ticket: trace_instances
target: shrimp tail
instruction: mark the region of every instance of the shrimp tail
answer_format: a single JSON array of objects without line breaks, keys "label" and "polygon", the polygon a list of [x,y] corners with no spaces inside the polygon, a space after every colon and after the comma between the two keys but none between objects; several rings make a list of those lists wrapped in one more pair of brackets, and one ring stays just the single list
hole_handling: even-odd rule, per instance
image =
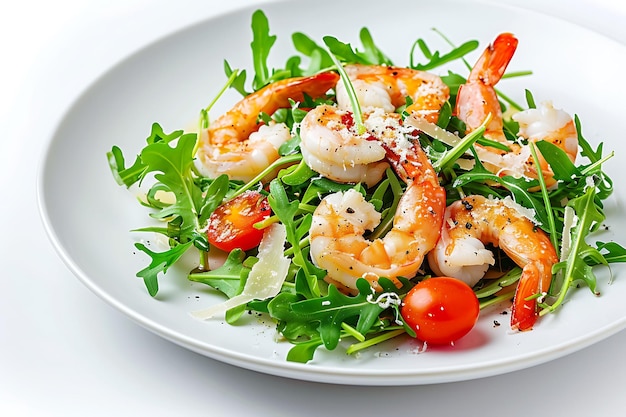
[{"label": "shrimp tail", "polygon": [[460,85],[457,95],[455,114],[466,123],[467,133],[478,128],[490,113],[492,118],[488,125],[485,136],[497,140],[503,139],[502,112],[494,86],[500,81],[517,48],[518,41],[511,33],[503,33],[498,36],[491,45],[487,47],[472,69],[465,84]]},{"label": "shrimp tail", "polygon": [[538,318],[539,309],[538,300],[549,286],[551,281],[551,270],[548,266],[534,263],[529,263],[523,268],[522,275],[518,283],[512,305],[511,329],[515,330],[524,331],[531,330]]},{"label": "shrimp tail", "polygon": [[504,74],[508,65],[517,49],[518,41],[511,33],[502,33],[496,38],[492,44],[487,47],[473,68],[469,76],[468,81],[478,81],[490,86],[495,86],[500,80]]},{"label": "shrimp tail", "polygon": [[536,308],[537,310],[537,299],[532,296],[536,294],[539,283],[539,273],[536,267],[529,263],[523,270],[522,275],[516,289],[512,306],[511,329],[523,331],[532,329],[537,319]]}]

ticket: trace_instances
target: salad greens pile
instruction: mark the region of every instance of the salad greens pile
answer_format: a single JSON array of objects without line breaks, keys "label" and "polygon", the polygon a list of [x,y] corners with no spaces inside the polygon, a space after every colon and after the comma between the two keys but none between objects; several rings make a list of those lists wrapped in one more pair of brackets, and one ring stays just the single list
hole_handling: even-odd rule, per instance
[{"label": "salad greens pile", "polygon": [[[253,266],[259,261],[258,252],[236,249],[230,252],[223,266],[209,271],[208,255],[212,248],[204,232],[210,215],[224,201],[251,189],[258,189],[262,178],[284,166],[263,190],[268,196],[273,215],[257,227],[264,227],[277,222],[284,225],[286,237],[284,252],[290,263],[281,291],[269,299],[257,299],[229,309],[225,315],[227,322],[234,323],[248,310],[267,314],[276,322],[278,332],[294,345],[286,359],[305,363],[312,359],[317,348],[335,349],[341,340],[355,340],[345,351],[351,353],[411,331],[400,318],[398,300],[424,276],[410,280],[401,278],[402,288],[397,288],[388,278],[379,279],[383,290],[375,300],[368,282],[361,278],[357,283],[358,295],[346,295],[324,281],[325,272],[313,264],[309,257],[308,234],[313,212],[322,197],[333,192],[354,188],[363,193],[382,215],[382,222],[369,238],[382,237],[390,228],[397,203],[405,185],[390,168],[380,183],[368,190],[360,184],[341,184],[321,177],[302,161],[297,134],[280,148],[281,158],[250,182],[233,181],[224,175],[214,178],[202,177],[194,164],[199,135],[178,130],[167,134],[158,123],[154,123],[145,147],[128,167],[122,151],[115,145],[107,155],[111,170],[118,184],[127,187],[153,181],[140,201],[162,225],[136,229],[165,236],[170,247],[157,253],[138,242],[135,247],[149,256],[150,264],[138,272],[151,296],[158,294],[160,277],[188,251],[195,250],[199,255],[198,267],[187,274],[190,281],[206,284],[231,299],[242,293]],[[486,170],[476,157],[472,144],[489,142],[477,133],[453,144],[446,143],[444,135],[420,134],[419,141],[426,148],[446,190],[449,203],[471,194],[511,198],[535,212],[537,222],[550,236],[561,260],[552,268],[555,275],[548,297],[541,297],[541,315],[557,310],[565,301],[569,290],[582,285],[599,294],[594,266],[626,261],[626,249],[614,242],[587,242],[604,223],[603,203],[613,192],[613,182],[601,168],[612,154],[604,155],[602,142],[594,149],[583,136],[580,120],[575,117],[582,162],[574,165],[561,149],[547,142],[530,143],[535,160],[540,152],[553,169],[557,185],[548,189],[542,179],[501,177]],[[360,30],[361,50],[328,35],[320,45],[302,32],[291,34],[296,53],[287,59],[281,68],[269,68],[268,60],[277,36],[271,35],[267,18],[261,10],[252,15],[252,54],[254,74],[249,83],[246,70],[233,69],[228,61],[223,61],[227,88],[233,88],[245,96],[273,82],[292,77],[312,75],[326,70],[340,70],[341,64],[395,64],[377,47],[367,27]],[[475,39],[456,46],[440,34],[450,47],[449,52],[432,51],[422,38],[412,44],[408,60],[410,69],[431,70],[461,59],[469,69],[464,57],[479,46]],[[474,288],[482,308],[513,298],[511,287],[520,278],[521,268],[503,261],[504,274],[494,279],[483,279]],[[451,97],[442,110],[437,126],[448,132],[465,132],[463,124],[453,113],[458,87],[466,81],[464,75],[449,71],[441,77],[450,88]],[[308,108],[331,101],[333,97],[315,100],[306,97],[304,101],[270,114],[259,114],[259,120],[285,123],[295,133]],[[512,139],[517,137],[518,126],[508,118],[505,122],[506,135]],[[474,165],[469,169],[462,169],[456,160],[474,154]],[[208,113],[217,99],[200,112],[201,128],[210,124]],[[499,92],[503,107],[524,108]],[[536,107],[531,92],[526,91],[527,109]],[[526,71],[504,75],[508,77],[528,75]],[[174,199],[162,198],[169,193]]]}]

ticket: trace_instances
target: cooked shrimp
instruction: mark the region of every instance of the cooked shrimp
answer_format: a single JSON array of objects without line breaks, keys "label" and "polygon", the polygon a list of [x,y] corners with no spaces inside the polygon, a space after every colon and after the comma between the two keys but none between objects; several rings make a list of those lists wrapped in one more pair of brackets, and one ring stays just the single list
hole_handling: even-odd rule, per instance
[{"label": "cooked shrimp", "polygon": [[308,166],[325,177],[343,183],[352,183],[363,182],[369,187],[379,182],[384,174],[385,169],[389,166],[385,159],[386,152],[381,142],[367,139],[372,138],[370,131],[377,129],[377,124],[382,123],[380,115],[365,115],[366,132],[362,134],[358,133],[351,112],[339,110],[335,106],[322,105],[313,109],[305,116],[300,125],[301,151],[304,160]]},{"label": "cooked shrimp", "polygon": [[476,195],[466,197],[453,203],[446,208],[441,235],[434,250],[428,254],[428,263],[436,274],[459,278],[472,287],[495,262],[492,252],[485,248],[485,244],[490,244],[503,250],[523,271],[517,287],[512,310],[511,325],[512,329],[527,330],[532,328],[537,318],[537,300],[528,298],[548,291],[552,278],[552,267],[557,261],[556,252],[549,238],[530,218],[529,213],[510,199],[494,199]]},{"label": "cooked shrimp", "polygon": [[236,180],[249,181],[279,158],[278,148],[285,142],[291,138],[291,133],[284,123],[268,125],[261,125],[258,131],[252,133],[247,140],[239,142],[227,142],[218,146],[208,145],[207,130],[201,133],[200,140],[205,143],[200,154],[202,164],[199,168],[204,175],[211,178],[215,178],[222,174],[228,175],[230,179]]},{"label": "cooked shrimp", "polygon": [[258,122],[258,114],[265,113],[270,115],[280,108],[290,107],[289,99],[299,102],[303,101],[305,95],[315,98],[322,96],[335,86],[339,76],[333,72],[326,72],[307,77],[298,77],[275,82],[243,98],[230,110],[212,122],[208,128],[200,134],[200,145],[198,150],[199,168],[205,175],[212,177],[226,173],[231,179],[250,180],[278,158],[278,147],[292,136],[286,127],[277,125],[268,129],[259,129],[263,125]]},{"label": "cooked shrimp", "polygon": [[[369,187],[379,182],[388,166],[385,160],[385,151],[380,143],[367,139],[373,136],[394,135],[398,124],[398,117],[386,117],[386,114],[391,114],[400,106],[406,104],[406,96],[410,97],[413,103],[406,109],[416,117],[422,117],[429,121],[436,121],[440,110],[449,97],[449,89],[438,76],[426,72],[403,68],[374,65],[348,65],[344,67],[356,92],[363,111],[363,116],[366,132],[362,134],[357,132],[352,115],[352,108],[343,81],[339,81],[336,87],[337,107],[323,106],[311,110],[301,123],[301,149],[304,161],[313,169],[326,177],[341,182],[350,183],[363,182]],[[394,126],[387,126],[390,120]]]},{"label": "cooked shrimp", "polygon": [[331,194],[324,198],[314,212],[310,235],[310,254],[315,264],[327,271],[326,280],[348,291],[355,292],[357,280],[362,277],[368,280],[374,288],[378,288],[378,279],[385,276],[399,285],[398,276],[411,278],[417,274],[427,252],[431,250],[438,240],[445,208],[445,191],[439,184],[437,176],[429,160],[419,145],[414,145],[404,138],[393,143],[385,145],[390,163],[408,185],[399,201],[391,230],[382,238],[369,240],[364,237],[366,231],[374,230],[382,217],[359,191],[352,190]]},{"label": "cooked shrimp", "polygon": [[[518,41],[511,33],[503,33],[496,38],[493,44],[486,49],[473,68],[466,83],[460,86],[456,103],[456,114],[466,125],[466,133],[476,130],[491,113],[491,121],[486,125],[485,137],[506,145],[509,151],[479,145],[475,145],[476,152],[483,165],[492,172],[501,175],[525,176],[529,178],[538,178],[538,170],[533,162],[530,146],[508,141],[504,134],[502,110],[494,87],[503,75],[517,47]],[[519,134],[521,139],[526,139],[532,143],[542,140],[550,142],[564,150],[572,162],[576,159],[578,144],[577,132],[572,118],[562,110],[554,109],[551,103],[543,103],[539,109],[531,109],[512,115],[513,120],[518,122],[520,126]],[[547,185],[551,187],[555,182],[552,170],[539,153],[540,169]]]},{"label": "cooked shrimp", "polygon": [[[366,113],[373,108],[380,108],[389,113],[394,112],[397,108],[406,104],[406,98],[410,97],[412,103],[405,109],[410,113],[416,113],[432,123],[437,121],[440,110],[449,97],[449,88],[437,75],[407,68],[377,65],[361,65],[356,64],[344,66],[344,68],[354,88],[360,104]],[[340,108],[346,110],[352,109],[343,81],[341,80],[337,83],[336,90],[337,100]]]}]

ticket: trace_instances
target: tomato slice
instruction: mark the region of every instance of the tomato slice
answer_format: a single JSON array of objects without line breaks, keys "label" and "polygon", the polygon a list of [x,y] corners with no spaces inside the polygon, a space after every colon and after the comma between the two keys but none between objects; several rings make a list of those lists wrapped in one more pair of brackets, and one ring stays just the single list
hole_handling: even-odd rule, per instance
[{"label": "tomato slice", "polygon": [[446,277],[439,277],[423,280],[409,291],[403,301],[401,308],[401,314],[404,320],[415,332],[418,339],[431,344],[450,344],[464,336],[473,328],[477,321],[479,313],[479,302],[473,290],[464,282],[454,278]]},{"label": "tomato slice", "polygon": [[266,196],[256,191],[247,191],[219,206],[211,215],[208,222],[207,236],[209,243],[220,249],[229,252],[237,248],[244,250],[248,250],[258,246],[263,236],[263,229],[254,228],[254,224],[268,218],[271,214],[270,206]]}]

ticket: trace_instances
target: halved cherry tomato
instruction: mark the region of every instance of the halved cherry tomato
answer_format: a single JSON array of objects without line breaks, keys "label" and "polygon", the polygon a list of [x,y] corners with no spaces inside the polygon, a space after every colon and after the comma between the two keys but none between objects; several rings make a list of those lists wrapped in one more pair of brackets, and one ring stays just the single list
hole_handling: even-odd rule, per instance
[{"label": "halved cherry tomato", "polygon": [[449,344],[459,339],[468,333],[474,326],[477,321],[479,313],[479,301],[470,286],[460,280],[448,277],[438,277],[424,280],[411,289],[404,298],[401,308],[401,314],[407,325],[415,331],[418,339],[431,344]]},{"label": "halved cherry tomato", "polygon": [[207,238],[210,243],[218,248],[228,252],[237,248],[244,250],[248,250],[258,246],[263,236],[263,230],[255,228],[254,224],[265,219],[271,215],[270,205],[266,197],[261,193],[254,191],[247,191],[219,206],[211,215],[208,222]]}]

